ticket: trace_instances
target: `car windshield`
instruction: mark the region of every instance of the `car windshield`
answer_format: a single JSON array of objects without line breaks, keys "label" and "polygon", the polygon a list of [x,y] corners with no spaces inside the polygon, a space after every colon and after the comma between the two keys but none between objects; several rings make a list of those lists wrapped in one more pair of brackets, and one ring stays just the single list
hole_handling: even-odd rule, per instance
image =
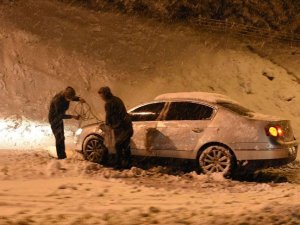
[{"label": "car windshield", "polygon": [[242,116],[253,117],[253,111],[235,103],[227,102],[218,102],[217,104],[236,113]]}]

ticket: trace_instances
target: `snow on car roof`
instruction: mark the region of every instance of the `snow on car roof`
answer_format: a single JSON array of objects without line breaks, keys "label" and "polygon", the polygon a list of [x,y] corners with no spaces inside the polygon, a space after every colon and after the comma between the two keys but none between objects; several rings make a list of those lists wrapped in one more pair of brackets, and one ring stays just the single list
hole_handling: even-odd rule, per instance
[{"label": "snow on car roof", "polygon": [[237,104],[237,102],[227,96],[221,94],[205,92],[179,92],[177,93],[168,93],[160,95],[155,98],[155,100],[194,100],[203,101],[211,103],[215,103],[215,104],[219,102],[228,102]]}]

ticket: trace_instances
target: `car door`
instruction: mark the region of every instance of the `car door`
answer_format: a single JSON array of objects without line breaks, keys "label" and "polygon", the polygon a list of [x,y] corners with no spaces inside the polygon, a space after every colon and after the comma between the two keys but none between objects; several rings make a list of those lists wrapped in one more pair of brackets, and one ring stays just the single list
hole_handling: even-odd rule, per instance
[{"label": "car door", "polygon": [[169,156],[165,154],[168,154],[172,158],[174,151],[191,151],[195,149],[199,140],[203,135],[209,124],[214,113],[214,108],[210,106],[196,102],[181,102],[170,102],[166,110],[164,118],[158,122],[157,126],[157,130],[165,137],[164,141],[161,141],[162,144],[156,149],[158,156]]},{"label": "car door", "polygon": [[137,107],[129,111],[129,115],[131,116],[133,124],[134,133],[132,138],[131,147],[133,155],[138,155],[155,156],[155,152],[153,150],[153,143],[156,143],[156,139],[159,137],[156,134],[157,129],[157,124],[164,110],[165,102],[152,102]]}]

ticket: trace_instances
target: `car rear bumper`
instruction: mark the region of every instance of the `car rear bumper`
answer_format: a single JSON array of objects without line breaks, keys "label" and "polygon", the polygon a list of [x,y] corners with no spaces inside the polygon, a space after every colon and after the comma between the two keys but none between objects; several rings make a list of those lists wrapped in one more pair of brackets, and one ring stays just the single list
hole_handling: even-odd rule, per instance
[{"label": "car rear bumper", "polygon": [[246,150],[240,149],[235,151],[235,153],[237,160],[272,160],[276,159],[288,160],[292,161],[296,159],[297,155],[298,148],[298,144],[293,146],[288,146],[281,148],[273,149],[275,148],[269,149],[258,149],[260,150],[252,149],[244,149]]},{"label": "car rear bumper", "polygon": [[284,148],[278,149],[255,150],[241,150],[237,151],[238,155],[237,153],[238,166],[240,169],[248,171],[267,168],[272,167],[277,167],[285,165],[294,161],[297,157],[298,145],[294,145],[296,146],[289,146]]},{"label": "car rear bumper", "polygon": [[238,168],[242,170],[243,171],[254,171],[259,169],[263,169],[273,167],[279,167],[290,163],[294,161],[296,159],[294,158],[287,158],[285,159],[280,159],[262,160],[255,160],[243,161],[239,161],[238,166]]}]

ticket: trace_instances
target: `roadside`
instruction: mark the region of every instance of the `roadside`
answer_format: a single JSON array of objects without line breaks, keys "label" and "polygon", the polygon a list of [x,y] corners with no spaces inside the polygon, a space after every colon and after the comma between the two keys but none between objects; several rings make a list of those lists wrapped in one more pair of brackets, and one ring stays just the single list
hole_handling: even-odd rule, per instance
[{"label": "roadside", "polygon": [[168,174],[167,168],[154,166],[151,170],[143,170],[135,167],[131,169],[120,172],[81,160],[78,154],[66,160],[58,161],[50,157],[46,152],[22,151],[0,151],[0,178],[1,182],[0,191],[1,198],[0,205],[0,224],[53,224],[58,222],[62,224],[121,224],[151,224],[231,224],[242,223],[253,224],[262,223],[266,224],[273,223],[298,224],[300,216],[300,206],[296,200],[300,198],[300,186],[296,184],[284,183],[267,183],[245,182],[226,180],[219,175],[209,176],[192,173],[177,175]]}]

